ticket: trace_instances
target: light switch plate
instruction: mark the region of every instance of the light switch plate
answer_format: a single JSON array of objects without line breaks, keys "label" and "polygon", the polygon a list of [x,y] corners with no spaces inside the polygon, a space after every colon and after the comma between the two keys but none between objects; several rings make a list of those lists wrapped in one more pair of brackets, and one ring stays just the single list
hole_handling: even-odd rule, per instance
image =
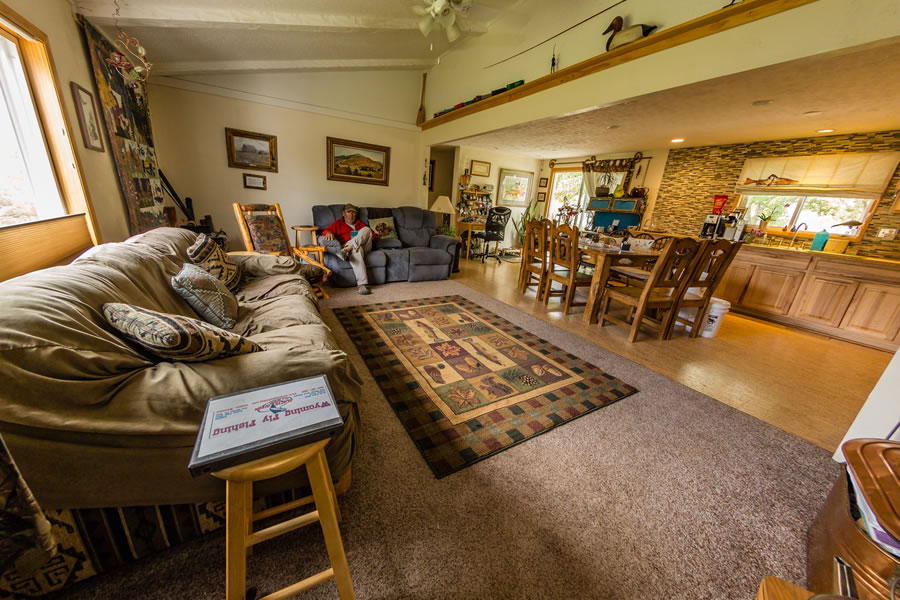
[{"label": "light switch plate", "polygon": [[895,228],[881,228],[878,233],[876,237],[883,239],[890,240],[896,239],[897,231],[899,231]]}]

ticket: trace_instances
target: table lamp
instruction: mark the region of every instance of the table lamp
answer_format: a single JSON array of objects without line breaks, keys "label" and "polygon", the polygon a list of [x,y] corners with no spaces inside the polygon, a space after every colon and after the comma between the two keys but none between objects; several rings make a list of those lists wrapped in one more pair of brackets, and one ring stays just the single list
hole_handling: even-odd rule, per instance
[{"label": "table lamp", "polygon": [[455,211],[450,198],[446,195],[442,195],[437,197],[430,207],[431,212],[439,213],[446,216],[441,218],[442,227],[446,228],[450,226],[450,220],[449,218]]}]

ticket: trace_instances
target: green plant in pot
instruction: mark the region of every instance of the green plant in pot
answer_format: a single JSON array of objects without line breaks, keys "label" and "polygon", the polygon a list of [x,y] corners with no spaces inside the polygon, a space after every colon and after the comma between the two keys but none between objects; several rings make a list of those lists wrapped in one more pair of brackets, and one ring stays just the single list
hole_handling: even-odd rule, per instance
[{"label": "green plant in pot", "polygon": [[540,219],[542,216],[537,214],[537,198],[534,197],[524,211],[518,220],[514,216],[512,219],[513,227],[516,233],[516,241],[520,247],[524,242],[527,225],[531,221]]}]

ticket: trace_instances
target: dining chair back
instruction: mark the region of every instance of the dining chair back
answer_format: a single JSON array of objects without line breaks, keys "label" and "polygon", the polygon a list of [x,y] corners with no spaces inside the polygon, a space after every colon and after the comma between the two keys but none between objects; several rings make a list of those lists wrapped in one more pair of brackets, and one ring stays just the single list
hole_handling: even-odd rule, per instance
[{"label": "dining chair back", "polygon": [[[656,262],[645,285],[641,286],[630,285],[619,287],[610,287],[605,290],[599,320],[602,327],[609,321],[630,329],[629,341],[634,342],[637,338],[640,327],[645,321],[658,328],[658,339],[665,339],[670,317],[684,288],[688,282],[698,259],[701,242],[690,238],[678,238],[671,241]],[[630,322],[609,315],[609,305],[614,300],[629,307]],[[659,318],[652,318],[647,314],[647,310],[657,310],[663,315]]]},{"label": "dining chair back", "polygon": [[523,293],[532,285],[537,285],[536,295],[538,300],[542,300],[547,279],[548,263],[548,248],[550,232],[552,225],[548,219],[533,220],[526,223],[526,230],[524,243],[522,251],[522,259],[518,283],[519,290]]},{"label": "dining chair back", "polygon": [[[543,298],[546,306],[551,295],[563,296],[564,300],[564,314],[567,314],[571,306],[587,304],[585,302],[574,303],[575,290],[579,287],[590,286],[591,276],[587,274],[579,272],[578,267],[581,253],[578,247],[579,239],[579,229],[565,224],[562,225],[553,225],[550,232],[549,243],[550,264],[548,269]],[[561,284],[561,289],[556,291],[552,290],[553,281]]]},{"label": "dining chair back", "polygon": [[[727,240],[707,241],[700,250],[696,264],[685,285],[674,310],[667,325],[667,339],[671,337],[676,321],[689,325],[691,329],[690,336],[697,337],[702,323],[716,287],[722,280],[728,268],[742,245],[741,242],[734,243]],[[686,308],[697,308],[696,314],[691,318],[680,318],[679,313]]]}]

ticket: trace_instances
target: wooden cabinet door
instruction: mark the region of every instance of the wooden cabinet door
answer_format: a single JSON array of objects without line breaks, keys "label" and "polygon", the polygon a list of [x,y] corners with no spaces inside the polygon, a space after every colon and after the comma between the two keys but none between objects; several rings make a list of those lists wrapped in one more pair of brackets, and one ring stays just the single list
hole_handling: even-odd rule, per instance
[{"label": "wooden cabinet door", "polygon": [[834,327],[839,326],[859,284],[855,281],[817,275],[811,275],[793,306],[790,316]]},{"label": "wooden cabinet door", "polygon": [[890,285],[861,282],[841,323],[839,328],[864,334],[882,339],[893,340],[900,330],[900,287]]},{"label": "wooden cabinet door", "polygon": [[787,314],[805,273],[805,271],[783,270],[758,264],[754,270],[741,301],[742,306],[764,312],[782,315]]},{"label": "wooden cabinet door", "polygon": [[738,305],[750,279],[754,268],[753,264],[742,262],[733,262],[731,264],[713,293],[714,296],[725,300],[734,305]]}]

